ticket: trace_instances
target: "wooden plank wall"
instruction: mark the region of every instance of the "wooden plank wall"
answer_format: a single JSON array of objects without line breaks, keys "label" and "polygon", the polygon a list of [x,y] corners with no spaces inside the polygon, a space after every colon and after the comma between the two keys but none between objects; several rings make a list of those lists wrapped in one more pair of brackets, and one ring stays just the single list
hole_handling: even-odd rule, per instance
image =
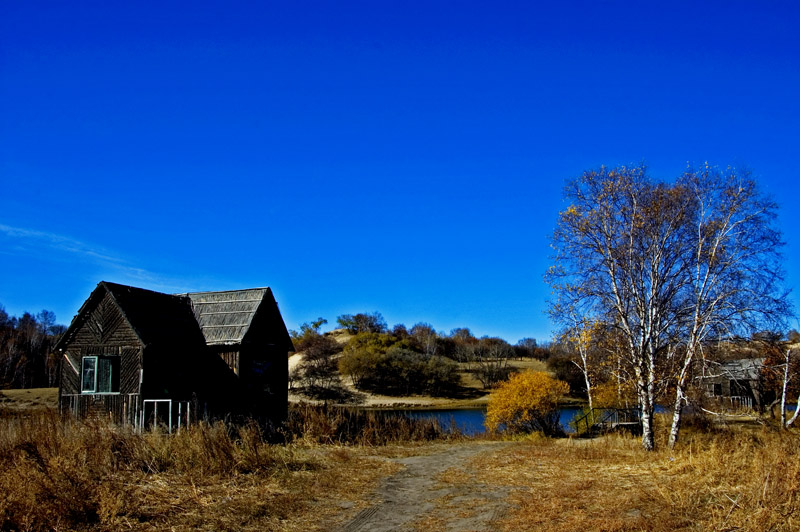
[{"label": "wooden plank wall", "polygon": [[[134,423],[141,406],[139,393],[140,371],[142,365],[143,345],[119,308],[108,293],[98,303],[98,304],[85,315],[83,321],[69,342],[65,345],[61,363],[60,408],[63,413],[71,413],[79,418],[88,417],[107,418],[116,423]],[[119,394],[81,394],[80,385],[80,376],[82,357],[94,355],[120,356]]]},{"label": "wooden plank wall", "polygon": [[229,351],[225,352],[218,352],[219,355],[233,371],[236,375],[240,375],[240,360],[239,351]]},{"label": "wooden plank wall", "polygon": [[70,341],[65,347],[61,367],[61,394],[80,394],[80,373],[82,357],[92,355],[109,355],[120,356],[120,393],[139,393],[139,371],[142,366],[142,355],[143,347],[138,337],[110,296],[107,293],[94,309],[90,311]]},{"label": "wooden plank wall", "polygon": [[140,394],[62,394],[60,400],[60,411],[64,414],[70,414],[79,418],[85,418],[106,419],[114,423],[135,425],[138,414],[141,408]]}]

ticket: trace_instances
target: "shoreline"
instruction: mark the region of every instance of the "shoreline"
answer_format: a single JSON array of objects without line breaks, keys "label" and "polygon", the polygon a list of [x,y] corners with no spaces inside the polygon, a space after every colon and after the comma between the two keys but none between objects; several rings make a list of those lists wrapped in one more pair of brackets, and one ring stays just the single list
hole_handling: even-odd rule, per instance
[{"label": "shoreline", "polygon": [[[406,396],[398,397],[367,395],[362,402],[345,403],[337,402],[330,402],[331,406],[357,408],[368,410],[417,410],[422,411],[483,409],[487,407],[490,395],[488,393],[480,397],[471,399],[455,399],[424,396]],[[289,405],[302,403],[315,404],[323,404],[327,401],[306,398],[298,394],[289,394]],[[578,398],[567,397],[561,402],[560,407],[571,408],[579,408],[586,405],[586,401]]]}]

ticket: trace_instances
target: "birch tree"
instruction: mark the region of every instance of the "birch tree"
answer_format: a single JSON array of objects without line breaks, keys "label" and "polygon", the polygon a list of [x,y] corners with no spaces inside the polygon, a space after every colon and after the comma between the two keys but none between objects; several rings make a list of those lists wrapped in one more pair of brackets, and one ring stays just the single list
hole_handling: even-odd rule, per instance
[{"label": "birch tree", "polygon": [[[642,423],[642,446],[648,450],[654,449],[653,419],[659,360],[667,353],[671,329],[675,326],[673,289],[680,274],[679,261],[683,247],[683,204],[674,198],[671,190],[648,179],[643,166],[630,168],[601,169],[584,173],[581,177],[568,183],[564,193],[569,206],[561,215],[553,239],[556,260],[546,276],[563,308],[581,309],[589,316],[607,316],[624,340],[626,356],[633,368]],[[552,316],[563,320],[556,306]]]},{"label": "birch tree", "polygon": [[556,295],[550,314],[562,324],[575,319],[568,311],[580,310],[580,320],[603,319],[622,340],[624,356],[634,375],[643,429],[642,444],[645,449],[654,449],[653,418],[657,391],[671,385],[676,389],[670,445],[677,441],[686,388],[695,358],[705,341],[777,321],[789,311],[785,293],[781,293],[780,233],[773,227],[776,205],[761,196],[749,176],[732,171],[722,173],[708,167],[701,172],[687,171],[674,185],[650,181],[643,166],[593,170],[568,183],[564,195],[569,207],[561,213],[553,236],[554,262],[546,276]]},{"label": "birch tree", "polygon": [[789,311],[786,295],[780,287],[783,276],[780,233],[774,226],[778,204],[759,194],[756,184],[747,173],[729,169],[723,172],[706,164],[699,170],[687,170],[677,184],[692,212],[690,219],[691,254],[686,257],[686,279],[682,314],[683,359],[676,380],[672,422],[668,444],[673,448],[678,440],[683,408],[686,402],[686,389],[692,366],[707,339],[743,335],[762,328],[776,330],[783,326],[783,319]]},{"label": "birch tree", "polygon": [[586,391],[589,410],[592,411],[594,407],[593,400],[593,361],[590,361],[590,351],[593,347],[594,340],[600,328],[599,323],[590,321],[586,318],[579,317],[577,312],[569,312],[572,322],[572,327],[566,331],[563,337],[563,342],[572,346],[577,354],[577,360],[573,359],[572,362],[580,371],[583,377]]},{"label": "birch tree", "polygon": [[797,418],[800,411],[800,398],[799,396],[795,412],[790,420],[786,421],[786,402],[788,389],[793,376],[790,372],[792,350],[786,348],[785,353],[785,357],[783,379],[781,397],[781,426],[783,429],[787,428],[793,424]]},{"label": "birch tree", "polygon": [[[793,424],[800,414],[800,358],[795,348],[788,344],[769,343],[766,347],[766,354],[762,370],[762,376],[765,386],[776,393],[777,398],[769,408],[774,413],[772,409],[777,402],[780,409],[780,426],[785,429]],[[786,409],[787,399],[797,398],[797,405],[791,419],[786,420]]]}]

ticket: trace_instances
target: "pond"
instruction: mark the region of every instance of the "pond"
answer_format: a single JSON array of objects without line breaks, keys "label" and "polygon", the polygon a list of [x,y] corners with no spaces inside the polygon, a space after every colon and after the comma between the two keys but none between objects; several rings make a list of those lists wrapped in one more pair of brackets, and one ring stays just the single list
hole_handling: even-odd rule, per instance
[{"label": "pond", "polygon": [[[484,422],[486,413],[486,409],[449,409],[445,410],[393,410],[388,412],[406,415],[413,418],[422,419],[436,419],[444,430],[449,430],[453,425],[465,435],[472,436],[485,432]],[[569,424],[582,409],[572,407],[560,409],[560,423],[566,432],[574,432]]]}]

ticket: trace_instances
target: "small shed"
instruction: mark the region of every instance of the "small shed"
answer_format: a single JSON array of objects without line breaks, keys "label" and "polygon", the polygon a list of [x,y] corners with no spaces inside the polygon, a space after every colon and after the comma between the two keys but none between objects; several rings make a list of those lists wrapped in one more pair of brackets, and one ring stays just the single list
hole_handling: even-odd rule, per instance
[{"label": "small shed", "polygon": [[83,305],[56,347],[60,359],[59,408],[78,417],[100,416],[139,427],[159,422],[172,428],[197,420],[232,416],[253,417],[277,423],[285,419],[287,412],[288,354],[294,349],[270,288],[179,294],[168,294],[101,281]]},{"label": "small shed", "polygon": [[760,408],[764,402],[760,376],[764,363],[765,358],[745,358],[716,363],[708,363],[702,379],[707,394],[733,406],[737,407]]}]

